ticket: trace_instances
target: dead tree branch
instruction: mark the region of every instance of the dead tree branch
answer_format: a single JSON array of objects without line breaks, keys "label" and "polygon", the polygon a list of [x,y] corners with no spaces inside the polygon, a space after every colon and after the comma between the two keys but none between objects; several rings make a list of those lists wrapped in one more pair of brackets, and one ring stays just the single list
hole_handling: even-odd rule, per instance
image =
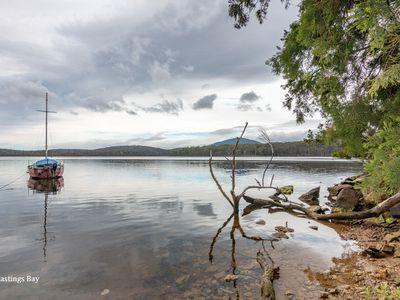
[{"label": "dead tree branch", "polygon": [[212,164],[213,154],[212,156],[212,151],[210,151],[209,166],[209,168],[211,175],[219,190],[222,194],[227,200],[231,205],[233,208],[234,206],[234,205],[232,201],[229,197],[225,192],[217,179],[213,171]]},{"label": "dead tree branch", "polygon": [[244,198],[248,203],[260,205],[267,208],[275,208],[277,207],[285,209],[283,210],[296,211],[300,211],[310,218],[317,220],[348,220],[363,219],[372,217],[376,217],[387,211],[394,206],[400,203],[400,191],[398,193],[378,204],[372,208],[364,211],[354,212],[346,212],[326,214],[320,214],[312,212],[311,210],[305,207],[298,204],[292,202],[288,203],[283,203],[276,201],[265,199],[257,199],[244,195]]},{"label": "dead tree branch", "polygon": [[241,134],[236,140],[236,143],[232,151],[231,170],[232,174],[231,177],[232,187],[230,192],[235,203],[241,199],[236,200],[237,196],[235,195],[236,175],[236,152],[241,139],[243,136],[245,132],[248,125],[248,122],[246,122]]},{"label": "dead tree branch", "polygon": [[[274,155],[274,149],[268,134],[264,128],[260,128],[259,130],[260,134],[260,138],[266,142],[266,144],[270,146],[271,154],[270,160],[268,162],[263,172],[262,179],[262,186],[265,186],[265,176],[268,169],[273,159]],[[272,185],[272,180],[271,178],[271,184],[269,185]]]},{"label": "dead tree branch", "polygon": [[[210,151],[209,166],[210,171],[211,175],[219,190],[224,197],[230,204],[233,208],[234,212],[238,213],[239,207],[239,201],[245,194],[248,190],[255,189],[261,190],[262,189],[272,189],[276,191],[275,195],[279,195],[282,193],[278,187],[273,187],[272,184],[274,176],[272,175],[271,181],[269,186],[265,186],[265,176],[274,156],[274,150],[272,144],[268,135],[264,128],[259,129],[260,133],[260,138],[264,140],[271,150],[271,156],[264,170],[263,171],[261,183],[256,179],[255,179],[258,185],[254,186],[251,185],[246,187],[240,194],[236,194],[235,190],[236,186],[236,159],[237,151],[240,141],[243,137],[248,125],[247,121],[240,135],[236,138],[236,142],[232,150],[231,159],[225,156],[224,155],[225,159],[231,163],[231,183],[230,198],[227,192],[225,192],[215,175],[213,169],[212,164],[213,156],[212,151]],[[283,193],[283,197],[287,200],[286,196]]]}]

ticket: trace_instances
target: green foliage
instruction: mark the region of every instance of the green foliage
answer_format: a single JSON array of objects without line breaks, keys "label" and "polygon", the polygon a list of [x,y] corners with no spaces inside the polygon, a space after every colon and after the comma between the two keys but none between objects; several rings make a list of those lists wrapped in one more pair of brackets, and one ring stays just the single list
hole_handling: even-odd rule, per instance
[{"label": "green foliage", "polygon": [[[256,1],[252,0],[228,0],[229,6],[229,16],[234,18],[235,22],[234,26],[238,29],[242,28],[242,27],[246,26],[250,19],[250,15],[254,12],[259,22],[262,23],[266,16],[270,0],[260,0]],[[284,1],[286,8],[289,4],[289,0],[281,0],[282,4]]]},{"label": "green foliage", "polygon": [[400,287],[400,277],[398,277],[395,279],[395,283],[397,287]]},{"label": "green foliage", "polygon": [[[347,157],[352,156],[373,159],[366,165],[370,175],[368,181],[370,188],[375,190],[375,198],[379,194],[389,196],[399,190],[400,164],[399,141],[395,138],[400,136],[395,128],[392,117],[400,114],[400,0],[363,0],[359,1],[351,0],[301,0],[299,6],[299,18],[290,25],[290,29],[284,32],[283,45],[268,62],[276,74],[282,75],[286,82],[284,86],[287,92],[285,98],[284,105],[295,113],[297,121],[301,123],[307,116],[311,116],[316,112],[321,113],[327,121],[322,131],[316,135],[327,141],[338,141],[343,147],[343,151],[336,154]],[[249,16],[263,4],[268,7],[268,1],[246,0],[229,0],[230,6],[237,4],[235,13],[231,14],[241,27],[249,21]],[[259,20],[265,18],[266,10],[256,16]],[[241,12],[245,14],[246,18],[239,18]],[[305,140],[309,142],[314,135]]]},{"label": "green foliage", "polygon": [[[273,145],[275,156],[332,156],[335,151],[340,151],[341,147],[336,144],[323,144],[299,142],[284,142],[282,143],[273,143]],[[213,146],[209,146],[188,147],[182,148],[178,148],[170,150],[169,155],[178,156],[209,156],[211,149],[214,156],[228,156],[232,153],[233,145],[223,145]],[[237,156],[270,156],[271,152],[270,148],[263,144],[244,144],[237,148]]]},{"label": "green foliage", "polygon": [[294,189],[293,185],[287,185],[289,186],[284,186],[279,188],[279,192],[282,194],[287,195],[291,195],[293,193]]},{"label": "green foliage", "polygon": [[400,298],[400,290],[392,287],[386,282],[382,282],[382,283],[375,287],[376,288],[371,288],[370,286],[366,287],[364,291],[361,294],[363,299],[374,299],[391,300],[395,300]]},{"label": "green foliage", "polygon": [[368,176],[365,179],[365,188],[371,190],[371,195],[374,200],[378,201],[399,191],[400,189],[400,116],[390,118],[388,121],[385,121],[381,129],[379,129],[366,145],[367,150],[371,154],[371,159],[366,163],[365,167],[368,172]]}]

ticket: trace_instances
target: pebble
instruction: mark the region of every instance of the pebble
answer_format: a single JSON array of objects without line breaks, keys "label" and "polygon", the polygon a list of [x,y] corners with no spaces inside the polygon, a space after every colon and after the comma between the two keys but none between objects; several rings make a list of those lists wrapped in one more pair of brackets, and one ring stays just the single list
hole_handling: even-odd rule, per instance
[{"label": "pebble", "polygon": [[177,279],[176,278],[176,283],[179,284],[181,284],[189,278],[189,275],[185,275],[183,276],[182,276]]},{"label": "pebble", "polygon": [[261,225],[265,225],[266,223],[263,219],[259,219],[255,221],[255,224]]},{"label": "pebble", "polygon": [[253,299],[253,293],[251,292],[246,292],[245,294],[244,292],[245,299]]},{"label": "pebble", "polygon": [[294,232],[294,229],[288,227],[280,226],[276,226],[275,229],[276,231],[286,233],[290,232]]},{"label": "pebble", "polygon": [[105,289],[100,293],[102,297],[103,296],[104,296],[110,293],[110,290],[109,289]]},{"label": "pebble", "polygon": [[238,279],[238,276],[236,275],[231,274],[227,275],[224,279],[226,282],[230,282]]}]

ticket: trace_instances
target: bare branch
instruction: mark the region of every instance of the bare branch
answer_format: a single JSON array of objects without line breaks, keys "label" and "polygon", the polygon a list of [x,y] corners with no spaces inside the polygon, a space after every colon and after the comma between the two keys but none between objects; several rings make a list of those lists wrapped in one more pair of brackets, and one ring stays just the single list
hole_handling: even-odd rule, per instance
[{"label": "bare branch", "polygon": [[271,178],[270,185],[271,186],[272,186],[274,178],[274,173]]},{"label": "bare branch", "polygon": [[225,192],[217,179],[213,171],[212,164],[212,160],[213,156],[212,155],[212,151],[210,151],[209,166],[210,171],[211,175],[219,190],[222,194],[228,201],[231,205],[233,208],[234,206],[234,205],[232,201]]},{"label": "bare branch", "polygon": [[235,179],[236,169],[236,152],[241,139],[243,136],[245,132],[248,125],[248,122],[246,122],[241,134],[239,137],[237,137],[236,143],[232,151],[232,159],[231,163],[232,175],[232,186],[231,193],[232,197],[234,200],[234,202],[236,198],[235,191],[236,177]]},{"label": "bare branch", "polygon": [[247,191],[251,189],[259,189],[257,190],[266,189],[272,189],[276,191],[277,193],[281,193],[280,192],[279,188],[270,186],[247,186],[242,192],[242,193],[237,196],[240,199],[244,196]]},{"label": "bare branch", "polygon": [[[262,186],[264,186],[264,182],[266,173],[273,159],[274,155],[274,151],[273,146],[270,140],[270,138],[268,134],[264,128],[259,128],[259,137],[267,144],[268,144],[271,150],[271,155],[270,159],[267,164],[263,172],[262,181]],[[272,184],[272,179],[271,181],[271,186]]]}]

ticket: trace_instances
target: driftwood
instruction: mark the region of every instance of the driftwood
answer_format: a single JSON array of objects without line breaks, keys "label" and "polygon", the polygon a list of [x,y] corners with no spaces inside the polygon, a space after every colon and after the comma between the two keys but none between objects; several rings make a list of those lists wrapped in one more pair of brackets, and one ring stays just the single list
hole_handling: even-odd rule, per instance
[{"label": "driftwood", "polygon": [[313,212],[309,209],[303,205],[291,202],[285,203],[276,200],[262,199],[258,199],[254,198],[244,195],[243,198],[249,203],[259,205],[268,208],[274,208],[278,207],[285,210],[294,211],[299,211],[303,213],[310,218],[317,220],[348,220],[363,219],[373,217],[377,217],[383,213],[387,211],[394,206],[400,203],[400,191],[398,193],[378,204],[372,208],[364,211],[354,212],[346,212],[326,214],[320,214]]},{"label": "driftwood", "polygon": [[257,254],[257,258],[256,259],[260,266],[263,271],[263,275],[262,275],[260,284],[261,286],[261,299],[275,300],[275,294],[273,286],[273,281],[278,278],[279,274],[279,267],[275,268],[273,262],[271,258],[265,250],[266,256],[260,249]]}]

